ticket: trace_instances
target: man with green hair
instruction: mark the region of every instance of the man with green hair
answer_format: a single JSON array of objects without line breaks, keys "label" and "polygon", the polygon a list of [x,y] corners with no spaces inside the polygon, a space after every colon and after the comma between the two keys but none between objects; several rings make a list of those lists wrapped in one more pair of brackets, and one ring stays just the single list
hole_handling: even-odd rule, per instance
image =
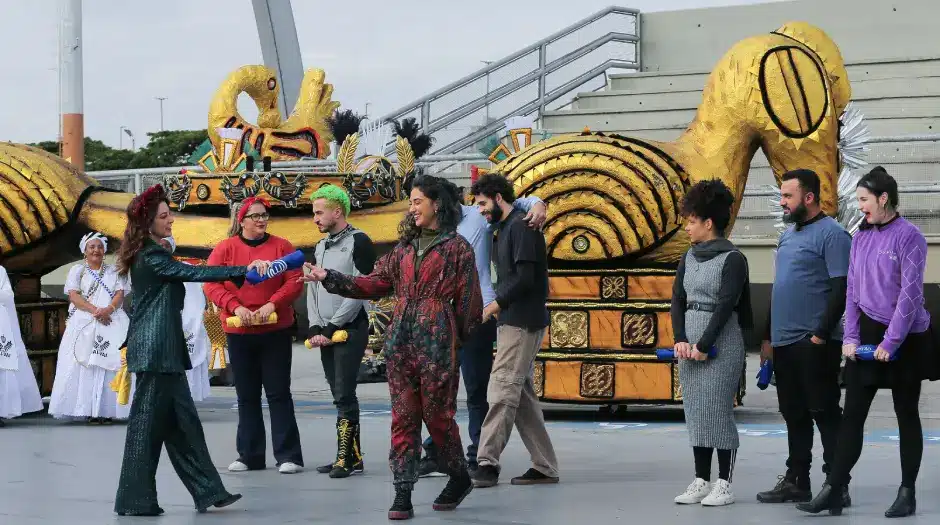
[{"label": "man with green hair", "polygon": [[[337,408],[337,453],[335,462],[317,467],[318,473],[328,473],[331,478],[344,478],[364,470],[360,443],[359,406],[356,394],[358,372],[368,341],[369,323],[364,300],[349,299],[328,293],[319,282],[311,282],[307,289],[307,308],[310,327],[310,341],[320,348],[322,365]],[[314,221],[321,233],[328,234],[314,247],[315,263],[320,267],[355,276],[371,274],[376,258],[375,248],[369,236],[346,222],[351,208],[349,196],[342,188],[332,185],[323,185],[311,195]],[[334,343],[331,338],[337,330],[345,330],[348,334],[346,341]]]}]

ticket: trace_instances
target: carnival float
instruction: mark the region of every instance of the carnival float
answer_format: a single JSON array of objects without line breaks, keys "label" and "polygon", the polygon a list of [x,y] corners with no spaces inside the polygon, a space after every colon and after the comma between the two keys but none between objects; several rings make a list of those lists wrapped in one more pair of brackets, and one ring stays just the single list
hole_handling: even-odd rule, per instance
[{"label": "carnival float", "polygon": [[[681,227],[678,205],[686,189],[699,180],[720,178],[734,191],[739,209],[753,155],[761,148],[777,176],[792,168],[811,168],[821,176],[823,210],[846,223],[857,218],[849,196],[854,188],[850,168],[864,139],[859,118],[847,108],[852,93],[841,55],[835,43],[817,27],[794,21],[773,32],[738,42],[718,63],[708,80],[695,120],[677,141],[669,143],[593,132],[559,135],[536,142],[531,125],[510,125],[491,153],[492,170],[510,177],[518,195],[537,195],[549,205],[544,230],[550,257],[550,323],[535,368],[535,388],[542,401],[583,404],[678,403],[682,398],[675,364],[656,360],[655,349],[673,346],[669,309],[676,264],[690,242]],[[350,221],[386,249],[398,242],[396,225],[408,208],[402,182],[415,173],[415,161],[431,144],[411,120],[396,124],[394,160],[381,151],[363,154],[357,116],[339,110],[322,70],[307,70],[294,111],[285,120],[278,110],[276,77],[264,66],[245,66],[228,76],[209,105],[209,140],[192,157],[204,172],[182,171],[163,180],[178,214],[174,227],[178,255],[199,264],[228,233],[231,209],[247,196],[263,195],[274,204],[269,232],[289,239],[300,249],[311,249],[322,236],[311,223],[309,194],[327,182],[346,188],[354,207]],[[3,263],[14,281],[20,325],[43,391],[51,389],[55,356],[67,313],[67,302],[40,297],[40,276],[78,259],[73,247],[82,234],[94,229],[120,241],[125,225],[124,209],[134,195],[107,189],[60,158],[24,145],[4,144],[0,146],[0,245]],[[280,172],[270,170],[269,161],[327,157],[332,142],[338,143],[335,172]],[[379,350],[392,299],[373,304],[371,349]],[[257,124],[248,123],[237,111],[237,97],[246,92],[259,108]],[[206,323],[217,353],[223,340],[217,316],[207,310]]]}]

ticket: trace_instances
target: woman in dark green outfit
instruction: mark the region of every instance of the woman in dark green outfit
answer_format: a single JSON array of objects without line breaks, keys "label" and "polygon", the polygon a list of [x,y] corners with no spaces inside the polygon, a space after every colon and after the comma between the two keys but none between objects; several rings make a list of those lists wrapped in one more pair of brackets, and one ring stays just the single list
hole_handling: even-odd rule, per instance
[{"label": "woman in dark green outfit", "polygon": [[136,375],[136,384],[127,429],[124,457],[114,511],[120,515],[155,516],[165,512],[158,506],[155,478],[159,458],[164,444],[173,467],[193,498],[198,512],[204,512],[210,507],[226,507],[241,498],[241,494],[231,494],[226,490],[210,456],[203,431],[189,388],[185,372],[192,367],[182,329],[181,313],[185,294],[183,282],[232,281],[241,286],[248,269],[265,272],[269,263],[256,261],[247,267],[195,267],[178,262],[159,244],[159,240],[171,235],[173,219],[163,186],[155,185],[131,201],[127,210],[127,225],[118,257],[119,274],[131,276],[133,308],[127,343],[127,368]]}]

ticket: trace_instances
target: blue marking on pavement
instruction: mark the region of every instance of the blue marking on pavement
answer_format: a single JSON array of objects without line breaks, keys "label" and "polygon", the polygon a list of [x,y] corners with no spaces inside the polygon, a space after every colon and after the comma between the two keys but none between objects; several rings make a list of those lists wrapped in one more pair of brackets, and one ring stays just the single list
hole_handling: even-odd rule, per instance
[{"label": "blue marking on pavement", "polygon": [[[548,422],[548,426],[580,430],[611,431],[638,431],[651,430],[684,433],[686,429],[685,424],[680,422],[630,422],[566,421],[553,420]],[[753,438],[785,438],[787,434],[785,426],[777,424],[737,424],[739,436]],[[301,413],[311,413],[322,412],[332,414],[333,402],[326,401],[295,400],[295,409]],[[391,413],[389,405],[384,403],[360,403],[360,418],[390,418]],[[882,429],[877,431],[866,433],[864,441],[879,443],[898,443],[898,429]],[[212,397],[205,401],[196,404],[200,407],[210,409],[235,409],[235,398]],[[924,432],[924,444],[940,445],[940,432]],[[463,423],[467,420],[467,415],[465,409],[458,409],[457,419]]]}]

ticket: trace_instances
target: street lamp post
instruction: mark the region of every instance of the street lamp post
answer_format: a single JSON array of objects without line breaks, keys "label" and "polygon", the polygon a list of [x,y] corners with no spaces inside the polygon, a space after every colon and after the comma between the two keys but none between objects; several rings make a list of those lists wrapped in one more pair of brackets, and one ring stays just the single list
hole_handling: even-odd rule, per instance
[{"label": "street lamp post", "polygon": [[160,115],[160,132],[164,131],[164,119],[163,102],[168,98],[166,97],[154,97],[159,101]]},{"label": "street lamp post", "polygon": [[126,134],[130,137],[131,141],[131,151],[135,151],[135,138],[133,134],[130,129],[125,126],[121,126],[120,129],[121,132],[120,137],[120,141],[119,145],[120,149],[123,149],[123,135]]},{"label": "street lamp post", "polygon": [[[485,105],[485,119],[484,126],[488,125],[490,117],[489,112],[489,102],[490,101],[486,100]],[[488,70],[485,77],[486,85],[486,98],[488,98],[490,91],[490,73]],[[493,61],[481,60],[487,67],[494,62]]]}]

